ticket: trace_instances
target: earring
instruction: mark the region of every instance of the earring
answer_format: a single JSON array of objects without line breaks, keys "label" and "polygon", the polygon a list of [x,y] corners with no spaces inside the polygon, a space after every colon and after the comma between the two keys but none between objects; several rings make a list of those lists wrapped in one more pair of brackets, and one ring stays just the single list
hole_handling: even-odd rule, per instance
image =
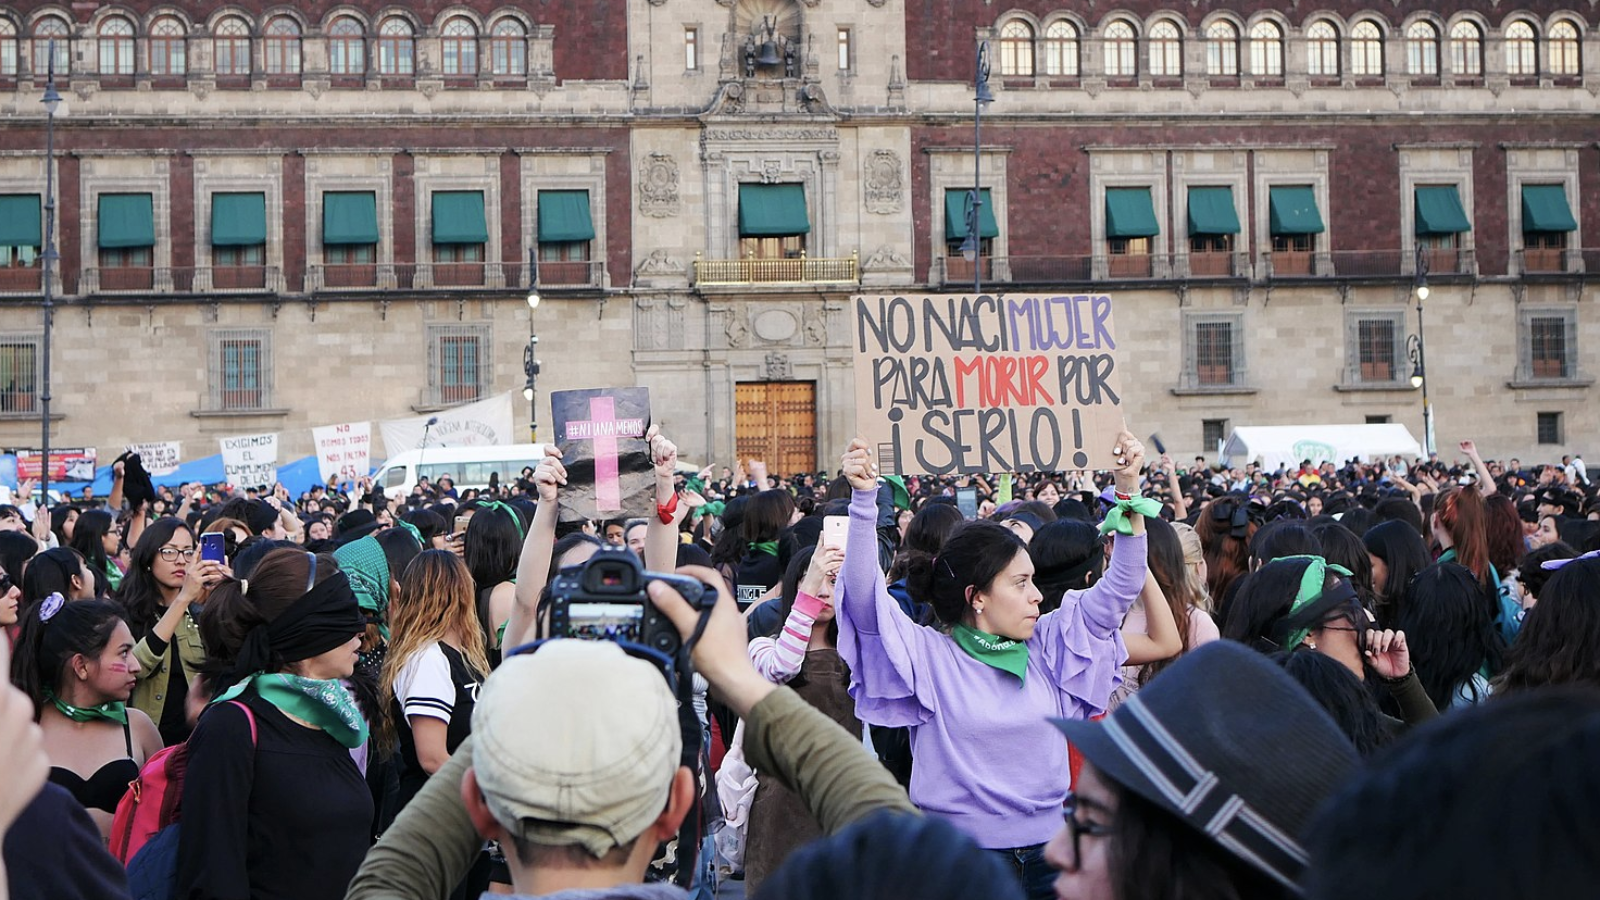
[{"label": "earring", "polygon": [[984,611],[982,605],[978,605],[974,607],[974,612],[980,614]]}]

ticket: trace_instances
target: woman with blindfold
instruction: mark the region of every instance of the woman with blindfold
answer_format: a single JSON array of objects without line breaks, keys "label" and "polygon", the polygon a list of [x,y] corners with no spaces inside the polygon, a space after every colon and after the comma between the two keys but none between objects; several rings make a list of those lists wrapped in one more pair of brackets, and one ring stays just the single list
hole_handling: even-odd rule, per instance
[{"label": "woman with blindfold", "polygon": [[366,622],[348,580],[332,559],[284,547],[265,556],[247,581],[228,580],[214,590],[199,622],[209,655],[204,671],[214,698],[189,740],[178,854],[177,897],[336,899],[342,897],[369,845],[374,802],[350,751],[368,739],[367,721],[341,680],[353,674]]}]

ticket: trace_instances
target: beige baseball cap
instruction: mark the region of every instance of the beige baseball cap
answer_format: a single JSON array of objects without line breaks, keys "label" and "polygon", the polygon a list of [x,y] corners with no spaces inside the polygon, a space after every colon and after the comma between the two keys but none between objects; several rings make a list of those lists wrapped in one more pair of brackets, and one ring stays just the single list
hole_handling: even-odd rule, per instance
[{"label": "beige baseball cap", "polygon": [[473,767],[490,811],[502,826],[528,843],[547,846],[581,845],[596,858],[640,836],[666,808],[673,776],[680,763],[682,741],[675,699],[660,669],[607,641],[555,640],[532,653],[510,657],[484,683],[473,713]]}]

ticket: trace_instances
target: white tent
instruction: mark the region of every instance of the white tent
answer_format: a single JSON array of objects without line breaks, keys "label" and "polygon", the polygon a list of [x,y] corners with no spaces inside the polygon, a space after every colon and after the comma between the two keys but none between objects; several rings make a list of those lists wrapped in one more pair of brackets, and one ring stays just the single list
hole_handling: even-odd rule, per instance
[{"label": "white tent", "polygon": [[1219,455],[1224,466],[1242,465],[1259,460],[1264,469],[1272,471],[1284,466],[1297,466],[1303,460],[1309,459],[1315,464],[1330,460],[1340,466],[1348,459],[1359,458],[1365,461],[1396,455],[1418,457],[1422,455],[1422,447],[1405,426],[1397,424],[1364,424],[1356,425],[1250,426],[1234,428]]}]

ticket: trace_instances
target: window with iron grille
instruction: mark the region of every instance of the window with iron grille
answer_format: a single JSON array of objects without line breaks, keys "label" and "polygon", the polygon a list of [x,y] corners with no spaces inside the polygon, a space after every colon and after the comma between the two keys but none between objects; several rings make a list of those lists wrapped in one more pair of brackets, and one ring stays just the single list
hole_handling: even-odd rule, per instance
[{"label": "window with iron grille", "polygon": [[1563,443],[1562,413],[1558,412],[1537,412],[1536,435],[1537,443],[1543,445]]},{"label": "window with iron grille", "polygon": [[1350,313],[1346,321],[1347,382],[1358,384],[1389,384],[1410,376],[1409,370],[1402,364],[1405,360],[1405,312],[1401,310],[1386,311],[1361,311]]},{"label": "window with iron grille", "polygon": [[272,378],[272,350],[270,329],[216,329],[209,334],[208,409],[215,411],[247,411],[271,408]]},{"label": "window with iron grille", "polygon": [[1528,317],[1526,330],[1528,345],[1529,375],[1535,379],[1558,379],[1569,378],[1572,374],[1571,357],[1569,353],[1569,320],[1567,315],[1554,314],[1550,315],[1532,315]]},{"label": "window with iron grille", "polygon": [[1203,419],[1202,424],[1202,436],[1203,452],[1217,452],[1228,435],[1229,419]]},{"label": "window with iron grille", "polygon": [[429,354],[429,394],[427,401],[433,405],[450,405],[477,401],[488,394],[491,376],[490,329],[488,325],[441,325],[428,328]]},{"label": "window with iron grille", "polygon": [[1199,313],[1186,317],[1185,330],[1185,369],[1182,375],[1182,386],[1186,388],[1214,388],[1242,385],[1244,370],[1243,324],[1241,315],[1226,313]]},{"label": "window with iron grille", "polygon": [[37,411],[41,338],[35,335],[0,335],[0,413],[33,413]]}]

